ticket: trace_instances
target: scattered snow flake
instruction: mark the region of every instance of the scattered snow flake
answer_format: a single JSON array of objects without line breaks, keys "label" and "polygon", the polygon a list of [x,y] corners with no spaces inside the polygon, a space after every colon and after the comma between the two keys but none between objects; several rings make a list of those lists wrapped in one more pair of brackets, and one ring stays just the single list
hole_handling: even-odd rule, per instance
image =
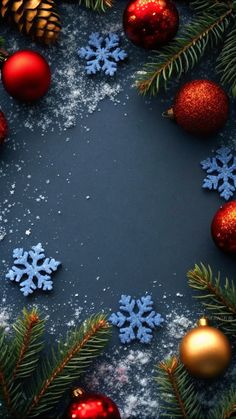
[{"label": "scattered snow flake", "polygon": [[80,58],[84,58],[87,62],[85,69],[87,74],[95,74],[101,71],[107,75],[112,76],[116,73],[117,69],[117,63],[124,60],[127,56],[127,53],[125,51],[118,47],[119,43],[119,36],[113,33],[109,33],[105,38],[98,32],[93,32],[89,37],[88,46],[79,49],[78,54]]},{"label": "scattered snow flake", "polygon": [[[160,326],[164,320],[159,313],[157,313],[152,309],[153,303],[150,295],[144,296],[137,300],[133,299],[128,295],[122,295],[120,301],[120,311],[111,315],[109,319],[111,323],[119,328],[120,332],[119,336],[122,343],[129,343],[136,339],[143,343],[150,343],[152,336],[152,330],[156,326]],[[121,313],[124,312],[125,314]]]},{"label": "scattered snow flake", "polygon": [[172,311],[171,313],[166,315],[167,323],[167,332],[170,338],[179,339],[183,337],[186,333],[187,331],[193,327],[193,322],[188,318],[184,315],[181,315],[176,312]]},{"label": "scattered snow flake", "polygon": [[201,164],[202,168],[207,172],[207,177],[204,179],[202,187],[206,189],[214,190],[218,190],[220,196],[227,200],[232,196],[236,188],[236,156],[233,156],[230,148],[226,147],[222,147],[216,151],[216,156],[202,161]]},{"label": "scattered snow flake", "polygon": [[86,375],[85,381],[89,391],[98,392],[102,387],[104,392],[115,401],[118,406],[123,419],[152,419],[159,417],[159,401],[156,392],[155,383],[153,387],[153,373],[152,369],[153,365],[156,361],[154,353],[145,347],[145,351],[128,349],[126,351],[114,349],[111,355],[108,354],[104,356],[102,362],[97,363],[92,371]]},{"label": "scattered snow flake", "polygon": [[0,241],[2,241],[5,237],[7,234],[5,227],[1,226],[0,227]]},{"label": "scattered snow flake", "polygon": [[[58,267],[61,263],[53,258],[46,258],[41,243],[39,243],[35,246],[33,246],[29,252],[23,250],[23,248],[17,248],[13,250],[14,265],[9,271],[6,276],[6,279],[20,283],[21,291],[26,296],[33,293],[37,288],[46,291],[52,290],[53,286],[50,274],[54,271],[56,271]],[[24,280],[21,282],[19,281]]]},{"label": "scattered snow flake", "polygon": [[31,228],[30,228],[26,230],[25,233],[28,237],[31,233]]}]

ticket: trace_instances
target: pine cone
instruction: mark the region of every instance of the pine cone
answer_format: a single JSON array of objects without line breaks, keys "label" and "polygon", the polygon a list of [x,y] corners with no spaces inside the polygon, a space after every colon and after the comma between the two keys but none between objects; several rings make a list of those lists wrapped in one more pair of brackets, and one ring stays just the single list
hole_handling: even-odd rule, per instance
[{"label": "pine cone", "polygon": [[55,42],[59,34],[61,27],[59,14],[57,12],[54,0],[0,0],[0,15],[9,22],[12,22],[16,24],[20,32],[24,32],[25,34],[30,35],[33,40],[41,42],[48,45]]}]

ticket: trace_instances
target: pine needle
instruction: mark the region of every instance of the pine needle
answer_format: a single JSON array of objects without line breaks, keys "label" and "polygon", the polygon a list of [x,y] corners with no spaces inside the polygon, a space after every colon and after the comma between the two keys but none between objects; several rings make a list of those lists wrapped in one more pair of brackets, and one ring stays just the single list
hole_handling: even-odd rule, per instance
[{"label": "pine needle", "polygon": [[232,386],[229,391],[224,395],[216,407],[210,412],[209,419],[226,419],[235,418],[236,416],[236,392],[235,390]]},{"label": "pine needle", "polygon": [[20,397],[21,399],[21,394],[20,390],[19,385],[15,386],[13,384],[12,375],[12,371],[14,364],[15,359],[15,355],[14,351],[9,345],[6,338],[5,333],[2,328],[0,331],[0,393],[1,399],[4,403],[4,407],[12,417],[16,418],[17,416],[15,413],[21,404]]},{"label": "pine needle", "polygon": [[13,372],[13,378],[25,378],[30,376],[36,368],[39,358],[38,354],[40,353],[43,347],[43,343],[41,339],[44,329],[45,321],[40,319],[37,309],[33,309],[33,310],[29,312],[25,309],[23,311],[23,317],[20,317],[13,326],[13,328],[15,331],[15,338],[13,343],[13,347],[16,354],[16,358],[15,365]]},{"label": "pine needle", "polygon": [[222,51],[218,58],[217,63],[218,61],[217,70],[220,75],[221,73],[221,83],[225,86],[229,87],[233,96],[236,97],[236,27],[234,27],[229,33],[226,38]]},{"label": "pine needle", "polygon": [[107,8],[109,8],[112,6],[113,2],[113,0],[79,0],[79,4],[91,9],[95,11],[100,11],[105,12]]},{"label": "pine needle", "polygon": [[156,379],[161,396],[163,416],[172,418],[195,419],[199,419],[203,418],[199,404],[198,398],[189,375],[177,357],[174,356],[162,362],[158,365],[158,375]]},{"label": "pine needle", "polygon": [[221,284],[220,273],[214,278],[210,266],[207,267],[203,264],[199,265],[195,265],[194,269],[189,271],[187,274],[189,286],[199,293],[194,298],[199,298],[202,303],[220,323],[220,325],[226,333],[236,335],[236,289],[233,281],[226,278],[224,284]]},{"label": "pine needle", "polygon": [[233,11],[226,3],[216,3],[202,15],[196,17],[185,29],[182,35],[177,38],[159,52],[154,54],[151,62],[145,65],[144,69],[140,73],[136,82],[137,88],[141,94],[145,94],[156,95],[162,87],[166,89],[169,81],[173,78],[176,80],[195,66],[196,66],[206,51],[207,47],[212,48],[222,41],[224,34],[230,23],[232,17]]},{"label": "pine needle", "polygon": [[44,363],[41,377],[36,384],[36,390],[32,393],[30,402],[23,417],[36,417],[50,411],[54,405],[58,402],[68,387],[86,370],[93,360],[101,351],[107,343],[110,333],[110,325],[108,324],[104,315],[97,315],[89,319],[76,331],[69,335],[65,343],[60,342],[57,353],[53,352],[51,357],[48,361]]}]

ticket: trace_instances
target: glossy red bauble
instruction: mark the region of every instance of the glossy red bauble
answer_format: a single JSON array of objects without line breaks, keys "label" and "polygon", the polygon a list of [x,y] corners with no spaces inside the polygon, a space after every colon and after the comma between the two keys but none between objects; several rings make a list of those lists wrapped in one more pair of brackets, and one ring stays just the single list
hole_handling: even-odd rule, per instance
[{"label": "glossy red bauble", "polygon": [[0,113],[0,144],[3,144],[4,141],[7,136],[8,130],[8,124],[4,114],[1,110]]},{"label": "glossy red bauble", "polygon": [[1,70],[3,84],[7,92],[14,98],[22,101],[31,102],[39,99],[46,94],[49,88],[51,79],[51,74],[49,66],[43,56],[36,52],[29,50],[21,50],[9,56],[4,63]]},{"label": "glossy red bauble", "polygon": [[187,83],[182,86],[175,97],[174,104],[172,109],[174,118],[181,127],[192,134],[206,136],[214,134],[223,127],[227,120],[229,113],[229,101],[228,97],[222,88],[217,83],[204,79],[202,80],[195,80]]},{"label": "glossy red bauble", "polygon": [[128,39],[138,46],[148,49],[156,49],[168,43],[176,35],[179,24],[179,15],[176,6],[169,0],[131,0],[128,4],[124,12],[123,21],[124,30]]},{"label": "glossy red bauble", "polygon": [[213,239],[218,247],[224,251],[228,253],[236,253],[236,201],[232,201],[227,203],[221,207],[216,213],[213,219],[211,227],[211,231]]},{"label": "glossy red bauble", "polygon": [[88,393],[84,393],[74,401],[72,403],[69,408],[67,416],[68,419],[121,419],[119,411],[117,407],[113,401],[109,398],[105,396],[100,394]]}]

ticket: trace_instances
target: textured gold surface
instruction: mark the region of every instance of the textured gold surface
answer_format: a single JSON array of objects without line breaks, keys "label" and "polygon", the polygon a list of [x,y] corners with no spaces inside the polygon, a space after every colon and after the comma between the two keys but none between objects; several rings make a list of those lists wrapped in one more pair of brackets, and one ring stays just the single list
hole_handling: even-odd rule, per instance
[{"label": "textured gold surface", "polygon": [[197,377],[206,378],[212,378],[217,376],[225,370],[229,364],[231,359],[231,347],[228,338],[219,330],[213,327],[207,325],[203,325],[195,328],[186,334],[180,345],[180,356],[181,360],[190,373]]}]

